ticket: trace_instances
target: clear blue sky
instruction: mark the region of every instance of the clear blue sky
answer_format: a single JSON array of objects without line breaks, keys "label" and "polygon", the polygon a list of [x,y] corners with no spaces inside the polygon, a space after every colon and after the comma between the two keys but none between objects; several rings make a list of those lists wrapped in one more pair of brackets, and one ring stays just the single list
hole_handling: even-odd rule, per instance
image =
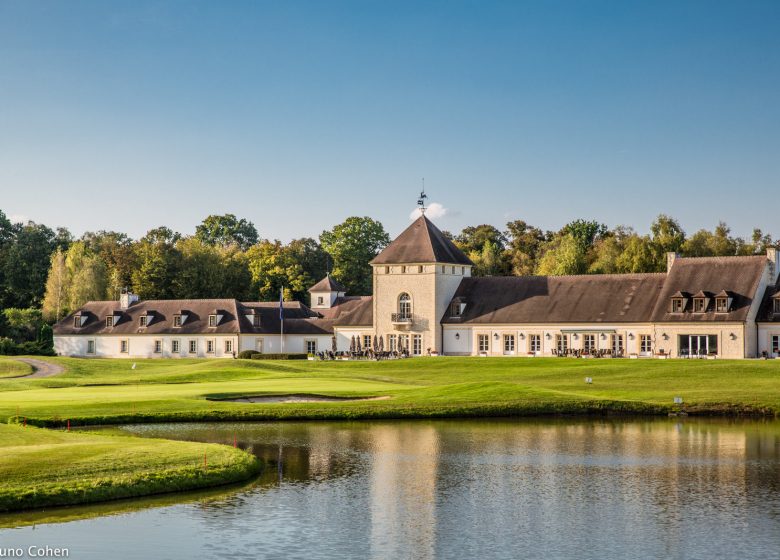
[{"label": "clear blue sky", "polygon": [[9,214],[80,232],[113,228],[137,236],[161,224],[188,234],[207,214],[232,212],[253,221],[264,238],[315,236],[350,215],[372,215],[394,235],[407,224],[423,176],[431,199],[448,209],[437,225],[453,231],[481,223],[503,224],[518,218],[552,230],[579,216],[647,231],[651,220],[662,211],[677,217],[689,232],[727,220],[735,234],[748,235],[755,225],[780,237],[780,2],[732,1],[406,2],[193,2],[0,0],[0,208]]}]

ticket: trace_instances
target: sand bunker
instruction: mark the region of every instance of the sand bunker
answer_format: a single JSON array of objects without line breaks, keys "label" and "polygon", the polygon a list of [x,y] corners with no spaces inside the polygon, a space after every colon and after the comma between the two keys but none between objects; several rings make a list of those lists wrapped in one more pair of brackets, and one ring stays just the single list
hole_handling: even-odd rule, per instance
[{"label": "sand bunker", "polygon": [[366,401],[373,400],[385,400],[390,398],[389,396],[367,397],[340,397],[317,395],[296,394],[294,395],[278,395],[250,396],[233,398],[217,399],[207,399],[209,400],[225,402],[250,403],[306,403],[337,402]]}]

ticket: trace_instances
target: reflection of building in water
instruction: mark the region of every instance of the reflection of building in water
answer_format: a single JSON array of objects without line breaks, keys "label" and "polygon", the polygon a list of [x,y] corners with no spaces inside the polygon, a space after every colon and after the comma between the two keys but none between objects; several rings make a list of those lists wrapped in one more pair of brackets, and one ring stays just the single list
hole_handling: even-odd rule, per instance
[{"label": "reflection of building in water", "polygon": [[434,558],[437,527],[436,510],[436,485],[440,451],[437,430],[432,426],[405,423],[381,425],[371,429],[373,449],[370,479],[371,507],[371,547],[373,557],[394,558],[407,557],[409,550],[414,550],[415,558]]}]

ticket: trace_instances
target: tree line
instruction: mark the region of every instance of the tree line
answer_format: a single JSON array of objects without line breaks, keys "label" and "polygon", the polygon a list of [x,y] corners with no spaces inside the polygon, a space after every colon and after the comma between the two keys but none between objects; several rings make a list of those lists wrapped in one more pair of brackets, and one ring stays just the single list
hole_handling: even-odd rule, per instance
[{"label": "tree line", "polygon": [[643,235],[626,226],[618,226],[611,229],[598,221],[578,219],[567,224],[558,231],[544,231],[521,220],[509,222],[503,231],[489,224],[464,228],[458,236],[444,232],[474,261],[474,275],[558,275],[662,272],[666,270],[666,252],[674,252],[693,257],[750,255],[763,253],[776,243],[771,236],[756,228],[749,239],[733,236],[727,224],[721,221],[712,231],[701,229],[688,236],[676,219],[662,214],[657,217],[650,226],[650,233]]},{"label": "tree line", "polygon": [[[20,341],[34,340],[43,324],[54,322],[91,300],[116,300],[124,287],[147,299],[235,298],[241,300],[273,301],[278,298],[280,289],[284,289],[286,299],[308,301],[307,289],[328,272],[354,295],[371,294],[372,285],[370,262],[391,240],[381,223],[368,217],[351,217],[315,238],[294,239],[288,243],[261,238],[253,223],[230,214],[209,216],[187,236],[162,226],[151,230],[138,240],[116,231],[88,232],[76,239],[68,230],[35,223],[12,223],[0,209],[0,327],[0,335]],[[725,223],[687,235],[675,219],[662,214],[651,224],[650,233],[643,235],[624,225],[611,228],[597,221],[577,219],[557,231],[542,230],[521,220],[509,222],[503,230],[487,224],[467,227],[457,234],[443,232],[474,261],[474,275],[543,275],[657,272],[666,270],[666,252],[673,251],[689,256],[758,255],[774,244],[772,237],[755,228],[750,239],[735,237]]]}]

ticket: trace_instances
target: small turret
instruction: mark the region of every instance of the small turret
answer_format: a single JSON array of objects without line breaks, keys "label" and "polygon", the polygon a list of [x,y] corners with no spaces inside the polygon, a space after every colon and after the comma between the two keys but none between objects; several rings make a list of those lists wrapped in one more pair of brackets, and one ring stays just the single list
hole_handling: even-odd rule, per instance
[{"label": "small turret", "polygon": [[339,297],[344,297],[346,293],[345,287],[338,282],[332,279],[328,274],[327,276],[309,289],[311,296],[311,309],[326,309],[331,308]]}]

